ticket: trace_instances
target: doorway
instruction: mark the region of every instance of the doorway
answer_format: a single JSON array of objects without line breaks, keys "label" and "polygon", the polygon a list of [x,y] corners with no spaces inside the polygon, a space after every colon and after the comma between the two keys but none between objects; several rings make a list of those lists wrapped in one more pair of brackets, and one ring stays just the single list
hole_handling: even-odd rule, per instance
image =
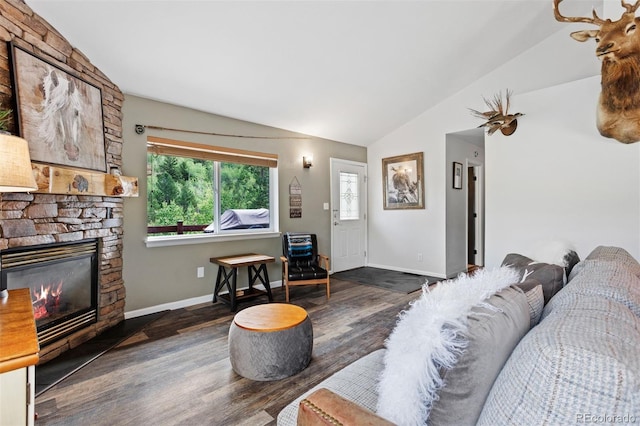
[{"label": "doorway", "polygon": [[333,273],[365,266],[366,262],[367,228],[366,221],[367,197],[366,178],[367,167],[366,163],[331,158],[330,162],[331,220],[331,268]]},{"label": "doorway", "polygon": [[[445,224],[446,234],[446,259],[445,264],[447,277],[454,277],[461,273],[469,270],[470,265],[484,266],[484,159],[484,128],[479,128],[446,134],[446,220]],[[454,172],[456,165],[462,165],[462,185],[454,184]]]},{"label": "doorway", "polygon": [[483,226],[484,220],[483,216],[484,212],[483,207],[482,176],[483,178],[482,166],[478,165],[469,164],[467,168],[468,172],[467,189],[467,263],[470,268],[477,266],[484,266],[484,239]]}]

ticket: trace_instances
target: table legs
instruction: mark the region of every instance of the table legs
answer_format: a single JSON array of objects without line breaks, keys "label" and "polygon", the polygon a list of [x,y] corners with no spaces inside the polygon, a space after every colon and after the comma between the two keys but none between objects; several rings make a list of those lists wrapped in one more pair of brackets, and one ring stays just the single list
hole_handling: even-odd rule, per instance
[{"label": "table legs", "polygon": [[219,265],[213,296],[213,302],[215,303],[217,300],[217,296],[220,290],[225,286],[227,288],[229,296],[229,303],[232,311],[235,312],[237,305],[236,294],[237,272],[237,268],[231,268],[227,271],[225,267]]},{"label": "table legs", "polygon": [[[237,294],[237,268],[230,268],[228,269],[219,264],[213,295],[213,303],[217,302],[218,296],[223,301],[228,303],[232,312],[236,312],[237,304],[239,298]],[[273,300],[266,264],[263,263],[258,265],[248,265],[248,281],[249,287],[241,298],[243,299],[266,294],[271,303]],[[258,290],[253,287],[257,280],[264,286],[266,291]],[[228,292],[228,299],[222,295],[217,295],[225,286]]]},{"label": "table legs", "polygon": [[249,290],[253,289],[253,285],[258,278],[265,288],[269,301],[272,302],[273,300],[272,293],[270,287],[267,269],[266,264],[263,263],[258,266],[257,269],[255,265],[248,265],[249,285]]}]

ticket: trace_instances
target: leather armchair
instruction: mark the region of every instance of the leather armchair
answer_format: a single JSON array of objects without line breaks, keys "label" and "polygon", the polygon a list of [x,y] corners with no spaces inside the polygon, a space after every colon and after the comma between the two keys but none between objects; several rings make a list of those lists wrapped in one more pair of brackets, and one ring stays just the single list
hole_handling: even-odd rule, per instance
[{"label": "leather armchair", "polygon": [[329,257],[318,253],[316,234],[296,233],[285,233],[282,240],[283,250],[283,256],[281,256],[282,266],[282,280],[286,293],[286,302],[289,302],[289,286],[320,284],[326,285],[327,300],[330,298],[330,285],[329,272],[330,266]]}]

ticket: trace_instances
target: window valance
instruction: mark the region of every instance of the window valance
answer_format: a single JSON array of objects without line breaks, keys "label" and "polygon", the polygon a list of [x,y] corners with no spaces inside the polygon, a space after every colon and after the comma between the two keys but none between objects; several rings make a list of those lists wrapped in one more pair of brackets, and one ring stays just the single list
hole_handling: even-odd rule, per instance
[{"label": "window valance", "polygon": [[176,156],[206,160],[241,164],[262,166],[276,168],[278,160],[278,155],[266,153],[214,146],[192,142],[180,141],[152,136],[147,136],[147,151],[159,155]]}]

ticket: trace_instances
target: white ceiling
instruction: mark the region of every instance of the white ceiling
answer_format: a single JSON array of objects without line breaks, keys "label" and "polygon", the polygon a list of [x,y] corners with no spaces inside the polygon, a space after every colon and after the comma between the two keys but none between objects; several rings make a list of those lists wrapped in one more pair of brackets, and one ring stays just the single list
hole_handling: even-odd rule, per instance
[{"label": "white ceiling", "polygon": [[[550,0],[348,1],[292,1],[26,0],[28,5],[53,26],[126,93],[240,119],[339,141],[365,146],[377,140],[565,26],[554,20]],[[522,78],[550,79],[559,76],[531,75]]]}]

